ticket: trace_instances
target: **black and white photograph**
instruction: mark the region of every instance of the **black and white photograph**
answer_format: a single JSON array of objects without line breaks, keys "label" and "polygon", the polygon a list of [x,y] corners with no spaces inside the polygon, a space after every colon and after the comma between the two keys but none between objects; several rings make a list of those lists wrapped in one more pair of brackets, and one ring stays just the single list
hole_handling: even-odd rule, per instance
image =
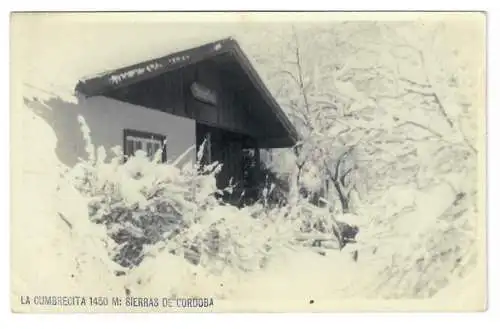
[{"label": "black and white photograph", "polygon": [[11,15],[11,206],[10,233],[11,257],[10,268],[11,310],[18,313],[189,312],[479,311],[487,308],[486,214],[486,15],[482,12],[168,12],[33,13],[18,12]]}]

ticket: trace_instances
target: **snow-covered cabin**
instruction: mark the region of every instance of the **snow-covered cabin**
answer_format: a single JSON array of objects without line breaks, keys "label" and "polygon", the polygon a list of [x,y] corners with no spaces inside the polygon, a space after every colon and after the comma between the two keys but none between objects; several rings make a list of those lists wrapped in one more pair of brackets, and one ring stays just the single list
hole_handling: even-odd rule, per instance
[{"label": "snow-covered cabin", "polygon": [[[80,78],[73,86],[78,100],[76,104],[57,97],[31,107],[49,122],[56,134],[58,142],[56,153],[62,163],[72,166],[79,157],[85,156],[84,142],[79,127],[77,116],[83,116],[90,129],[93,143],[108,150],[117,145],[122,147],[126,156],[140,149],[152,154],[166,142],[163,161],[173,161],[195,144],[197,150],[203,141],[207,139],[206,160],[219,161],[224,164],[218,178],[218,185],[222,187],[232,178],[235,183],[243,178],[243,153],[246,149],[258,157],[260,149],[292,147],[298,139],[297,132],[267,88],[235,39],[227,38],[186,49],[176,51],[157,58],[140,61],[115,69]],[[186,158],[194,161],[195,154],[194,149]],[[89,53],[88,58],[95,56]]]},{"label": "snow-covered cabin", "polygon": [[230,37],[193,48],[169,54],[163,57],[149,60],[80,80],[75,88],[77,92],[90,99],[95,98],[95,111],[87,121],[92,122],[91,131],[99,136],[97,144],[122,144],[126,156],[141,148],[151,155],[167,140],[164,160],[174,157],[195,144],[198,149],[203,141],[207,140],[206,155],[209,161],[221,161],[224,165],[218,179],[222,187],[232,177],[237,183],[243,176],[242,152],[247,149],[292,147],[297,140],[297,132],[262,81],[236,41]]}]

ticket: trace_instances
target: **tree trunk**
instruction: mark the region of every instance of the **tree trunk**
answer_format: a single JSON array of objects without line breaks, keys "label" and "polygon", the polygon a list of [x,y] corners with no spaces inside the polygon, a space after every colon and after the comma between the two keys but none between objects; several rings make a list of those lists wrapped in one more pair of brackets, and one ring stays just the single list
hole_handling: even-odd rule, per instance
[{"label": "tree trunk", "polygon": [[343,193],[341,184],[337,181],[333,181],[333,183],[339,197],[341,204],[343,213],[348,213],[349,211],[349,201],[347,196]]}]

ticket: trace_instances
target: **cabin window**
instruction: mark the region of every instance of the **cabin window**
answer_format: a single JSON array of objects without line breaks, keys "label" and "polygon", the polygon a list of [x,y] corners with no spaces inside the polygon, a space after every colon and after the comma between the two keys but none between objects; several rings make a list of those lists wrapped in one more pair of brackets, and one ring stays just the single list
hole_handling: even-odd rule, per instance
[{"label": "cabin window", "polygon": [[127,158],[134,155],[139,150],[144,151],[151,160],[157,152],[161,149],[161,161],[165,163],[167,158],[166,153],[166,136],[158,134],[134,130],[128,129],[124,129],[124,154]]}]

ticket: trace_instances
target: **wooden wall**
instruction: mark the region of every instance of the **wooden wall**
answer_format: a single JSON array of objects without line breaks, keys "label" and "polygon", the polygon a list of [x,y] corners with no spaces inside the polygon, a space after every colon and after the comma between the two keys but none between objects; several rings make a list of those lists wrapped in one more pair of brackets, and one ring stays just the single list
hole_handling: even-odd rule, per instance
[{"label": "wooden wall", "polygon": [[[254,135],[256,126],[251,118],[245,105],[235,91],[230,89],[223,81],[224,77],[219,72],[215,63],[208,61],[187,69],[183,72],[185,91],[185,96],[186,106],[192,118],[201,123],[231,131],[241,133],[248,135]],[[216,91],[218,100],[217,105],[207,104],[195,99],[192,95],[189,89],[191,85],[195,81],[212,90]]]},{"label": "wooden wall", "polygon": [[[242,94],[238,95],[239,92],[231,89],[231,82],[223,81],[224,77],[220,73],[215,63],[211,61],[206,61],[198,64],[188,66],[180,70],[172,71],[149,80],[145,81],[111,92],[110,97],[134,104],[167,112],[172,114],[194,119],[198,122],[211,126],[251,136],[257,136],[260,128],[254,117],[250,116],[248,105],[242,98]],[[194,81],[216,92],[218,101],[216,106],[196,100],[189,89]]]}]

